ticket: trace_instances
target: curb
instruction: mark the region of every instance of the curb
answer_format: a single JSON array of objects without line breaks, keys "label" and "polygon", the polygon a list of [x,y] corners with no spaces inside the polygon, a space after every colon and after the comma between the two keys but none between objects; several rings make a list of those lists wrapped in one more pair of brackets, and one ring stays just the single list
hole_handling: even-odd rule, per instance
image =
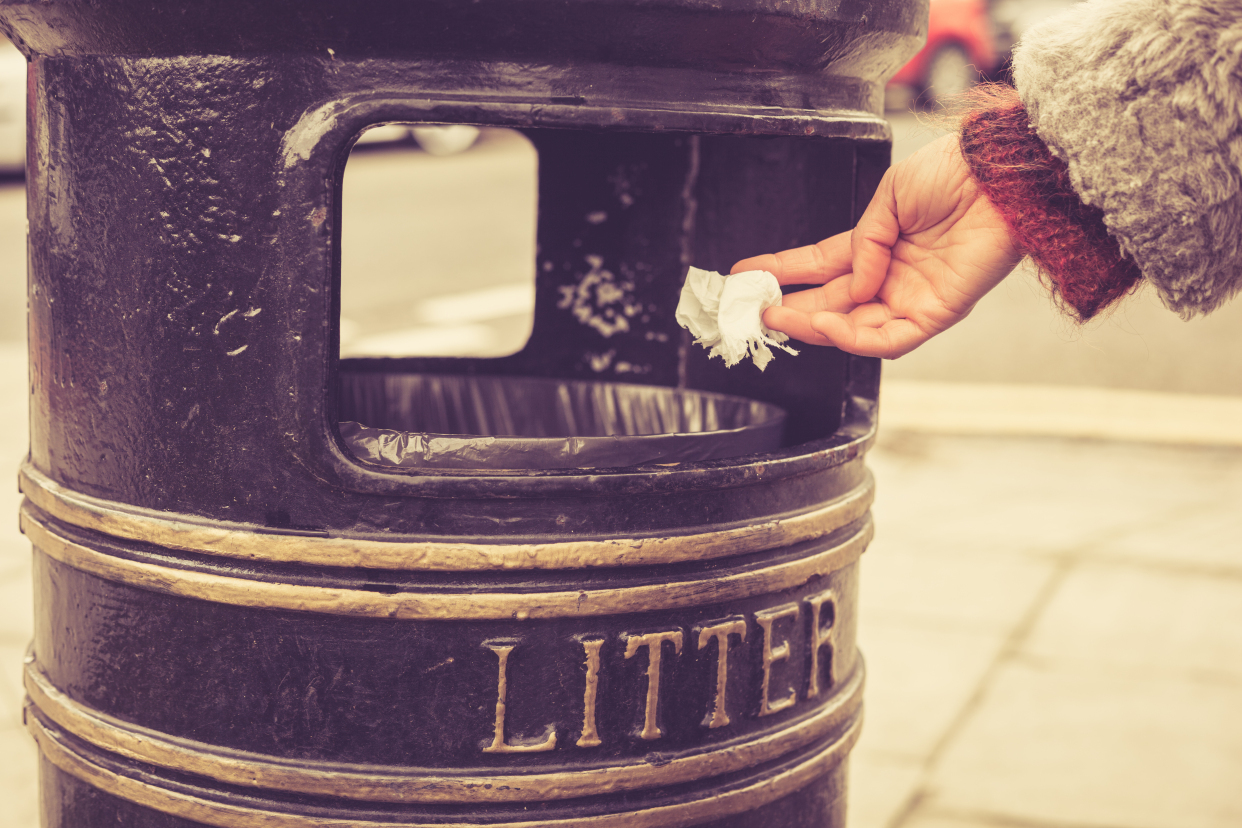
[{"label": "curb", "polygon": [[1099,387],[990,383],[957,383],[884,379],[880,391],[880,431],[902,431],[933,434],[1074,438],[1194,446],[1242,447],[1242,397],[1168,393]]}]

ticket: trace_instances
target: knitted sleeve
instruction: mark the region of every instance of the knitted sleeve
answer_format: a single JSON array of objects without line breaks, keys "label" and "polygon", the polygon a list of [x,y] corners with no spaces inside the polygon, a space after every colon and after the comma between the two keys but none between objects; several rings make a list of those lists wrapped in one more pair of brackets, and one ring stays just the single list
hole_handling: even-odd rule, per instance
[{"label": "knitted sleeve", "polygon": [[981,189],[1008,224],[1019,249],[1031,258],[1062,309],[1082,322],[1088,320],[1136,287],[1142,276],[1133,261],[1121,253],[1117,240],[1108,234],[1101,209],[1084,204],[1071,185],[1066,165],[1053,155],[1032,129],[1027,112],[1014,89],[995,87],[974,97],[976,104],[962,121],[960,139],[963,155]]},{"label": "knitted sleeve", "polygon": [[1014,54],[1014,82],[1020,101],[983,109],[966,118],[962,148],[980,183],[1013,226],[1020,242],[1051,278],[1064,301],[1086,317],[1127,291],[1126,279],[1140,275],[1155,286],[1166,306],[1186,317],[1213,310],[1242,287],[1242,0],[1088,0],[1029,31]]}]

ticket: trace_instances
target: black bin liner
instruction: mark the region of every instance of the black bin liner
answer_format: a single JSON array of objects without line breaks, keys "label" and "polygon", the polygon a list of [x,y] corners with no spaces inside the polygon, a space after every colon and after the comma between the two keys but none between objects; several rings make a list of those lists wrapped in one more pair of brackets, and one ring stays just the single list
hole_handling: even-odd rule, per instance
[{"label": "black bin liner", "polygon": [[341,372],[340,434],[350,451],[365,462],[412,469],[531,469],[596,468],[718,459],[774,450],[781,445],[785,411],[777,406],[725,394],[622,383],[501,376],[351,372]]}]

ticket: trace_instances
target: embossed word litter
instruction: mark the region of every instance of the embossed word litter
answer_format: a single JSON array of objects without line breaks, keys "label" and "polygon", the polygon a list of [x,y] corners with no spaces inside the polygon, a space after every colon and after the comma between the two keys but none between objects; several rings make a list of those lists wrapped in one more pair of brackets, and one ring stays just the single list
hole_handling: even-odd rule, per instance
[{"label": "embossed word litter", "polygon": [[[803,618],[809,619],[809,674],[804,699],[816,698],[824,687],[836,684],[836,594],[832,589],[752,614],[762,640],[761,660],[762,675],[756,716],[762,717],[790,708],[797,702],[798,692],[794,686],[775,691],[772,686],[772,665],[791,658],[790,640],[781,637],[775,626],[786,618],[792,624]],[[668,650],[674,658],[680,657],[688,639],[681,627],[644,633],[620,633],[626,660],[645,652],[647,660],[647,683],[642,725],[637,735],[644,740],[658,740],[665,734],[659,724],[661,671]],[[728,726],[731,720],[725,706],[731,644],[747,642],[750,626],[741,615],[693,628],[688,641],[702,652],[715,640],[717,655],[709,709],[701,724],[710,729]],[[541,740],[529,743],[509,743],[506,732],[509,656],[519,646],[513,640],[483,642],[482,646],[498,656],[498,675],[493,736],[483,753],[533,753],[554,750],[559,742],[555,724],[548,725]],[[576,639],[583,649],[586,669],[581,733],[574,745],[583,749],[603,744],[595,721],[600,669],[600,652],[607,639],[600,637],[584,637]],[[827,666],[827,685],[822,685],[821,665]]]}]

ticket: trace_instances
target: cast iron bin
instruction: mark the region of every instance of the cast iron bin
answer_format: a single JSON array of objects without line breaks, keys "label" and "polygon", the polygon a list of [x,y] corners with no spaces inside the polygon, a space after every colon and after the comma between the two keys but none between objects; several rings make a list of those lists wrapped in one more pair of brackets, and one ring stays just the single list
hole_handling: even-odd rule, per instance
[{"label": "cast iron bin", "polygon": [[[871,481],[862,461],[873,432],[879,364],[819,348],[728,371],[687,342],[672,316],[687,265],[726,270],[737,257],[812,242],[851,226],[889,161],[888,128],[880,116],[883,82],[920,43],[926,4],[893,0],[476,0],[244,2],[240,0],[2,2],[0,26],[31,59],[29,127],[31,450],[21,472],[23,528],[35,547],[36,633],[27,667],[27,722],[40,747],[44,826],[375,828],[379,826],[843,826],[846,756],[858,733],[862,666],[855,647],[856,562],[870,536]],[[521,128],[540,156],[535,334],[521,353],[498,360],[377,360],[337,364],[341,171],[353,139],[368,125],[396,120]],[[784,446],[766,453],[695,462],[582,470],[400,470],[366,463],[346,451],[337,424],[341,378],[379,372],[618,381],[742,395],[789,411]]]}]

